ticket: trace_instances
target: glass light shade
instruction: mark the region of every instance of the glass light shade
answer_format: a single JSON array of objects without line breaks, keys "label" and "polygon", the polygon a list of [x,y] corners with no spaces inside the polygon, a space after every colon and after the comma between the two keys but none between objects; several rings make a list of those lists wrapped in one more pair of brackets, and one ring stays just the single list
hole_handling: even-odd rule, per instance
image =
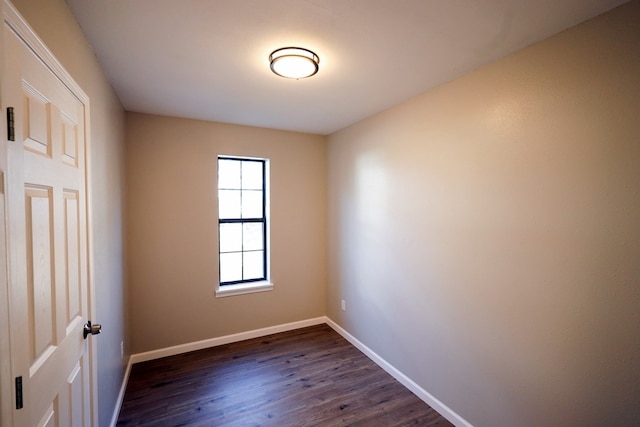
[{"label": "glass light shade", "polygon": [[309,77],[315,75],[318,71],[319,57],[313,52],[303,48],[291,47],[276,49],[269,57],[271,70],[278,75],[286,78],[299,79]]}]

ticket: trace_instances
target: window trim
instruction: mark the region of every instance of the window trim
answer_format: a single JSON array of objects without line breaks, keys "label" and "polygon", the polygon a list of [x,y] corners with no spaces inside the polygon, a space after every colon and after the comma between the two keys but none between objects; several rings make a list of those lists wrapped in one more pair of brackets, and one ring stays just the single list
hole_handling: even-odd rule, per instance
[{"label": "window trim", "polygon": [[[269,159],[265,158],[249,157],[226,155],[218,155],[216,161],[216,169],[218,170],[219,160],[252,161],[262,163],[262,218],[241,218],[221,219],[218,206],[217,218],[218,222],[218,285],[215,291],[216,297],[224,297],[259,292],[263,292],[273,290],[274,285],[270,280],[270,250],[269,239],[270,235],[269,228],[270,223],[269,216]],[[238,281],[220,282],[220,224],[229,223],[253,223],[263,223],[263,277]],[[216,185],[218,191],[221,189]]]}]

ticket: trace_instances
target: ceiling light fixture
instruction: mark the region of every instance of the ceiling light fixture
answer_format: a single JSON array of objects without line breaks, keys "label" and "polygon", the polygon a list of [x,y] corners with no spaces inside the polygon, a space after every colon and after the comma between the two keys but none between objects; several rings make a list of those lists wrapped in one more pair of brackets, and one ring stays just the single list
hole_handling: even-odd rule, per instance
[{"label": "ceiling light fixture", "polygon": [[296,47],[286,47],[275,50],[269,55],[270,66],[271,70],[276,74],[282,77],[294,79],[300,79],[310,77],[316,74],[319,69],[319,57],[313,52],[307,49]]}]

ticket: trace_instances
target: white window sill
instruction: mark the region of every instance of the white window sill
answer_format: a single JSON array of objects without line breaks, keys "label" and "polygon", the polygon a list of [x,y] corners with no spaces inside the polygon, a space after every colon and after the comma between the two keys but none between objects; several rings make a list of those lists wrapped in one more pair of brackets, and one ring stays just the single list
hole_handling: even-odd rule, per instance
[{"label": "white window sill", "polygon": [[260,292],[271,291],[274,287],[273,283],[266,281],[260,281],[258,282],[254,282],[231,285],[220,286],[216,289],[215,294],[216,298],[247,294]]}]

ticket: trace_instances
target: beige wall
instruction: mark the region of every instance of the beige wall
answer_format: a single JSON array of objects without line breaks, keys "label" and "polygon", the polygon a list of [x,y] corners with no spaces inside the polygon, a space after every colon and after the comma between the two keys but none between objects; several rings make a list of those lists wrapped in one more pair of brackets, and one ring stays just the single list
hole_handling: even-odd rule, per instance
[{"label": "beige wall", "polygon": [[[328,137],[328,315],[474,426],[631,426],[640,420],[639,370],[640,276],[640,2],[636,1],[492,64]],[[346,299],[347,312],[340,311],[340,299]]]},{"label": "beige wall", "polygon": [[[325,315],[326,157],[325,138],[320,136],[183,119],[127,113],[127,181],[128,239],[132,311],[131,320],[133,352],[141,352]],[[271,277],[276,287],[273,291],[221,298],[213,297],[218,281],[217,248],[217,178],[216,159],[219,154],[270,158],[271,173]]]},{"label": "beige wall", "polygon": [[103,333],[98,338],[98,377],[99,417],[100,425],[108,425],[113,414],[121,384],[124,377],[125,360],[120,358],[120,343],[126,340],[126,299],[123,256],[123,234],[124,150],[124,111],[105,78],[91,48],[88,44],[64,0],[11,0],[18,10],[90,98],[91,116],[90,190],[93,212],[92,223],[96,301],[97,307],[95,321],[103,324]]}]

